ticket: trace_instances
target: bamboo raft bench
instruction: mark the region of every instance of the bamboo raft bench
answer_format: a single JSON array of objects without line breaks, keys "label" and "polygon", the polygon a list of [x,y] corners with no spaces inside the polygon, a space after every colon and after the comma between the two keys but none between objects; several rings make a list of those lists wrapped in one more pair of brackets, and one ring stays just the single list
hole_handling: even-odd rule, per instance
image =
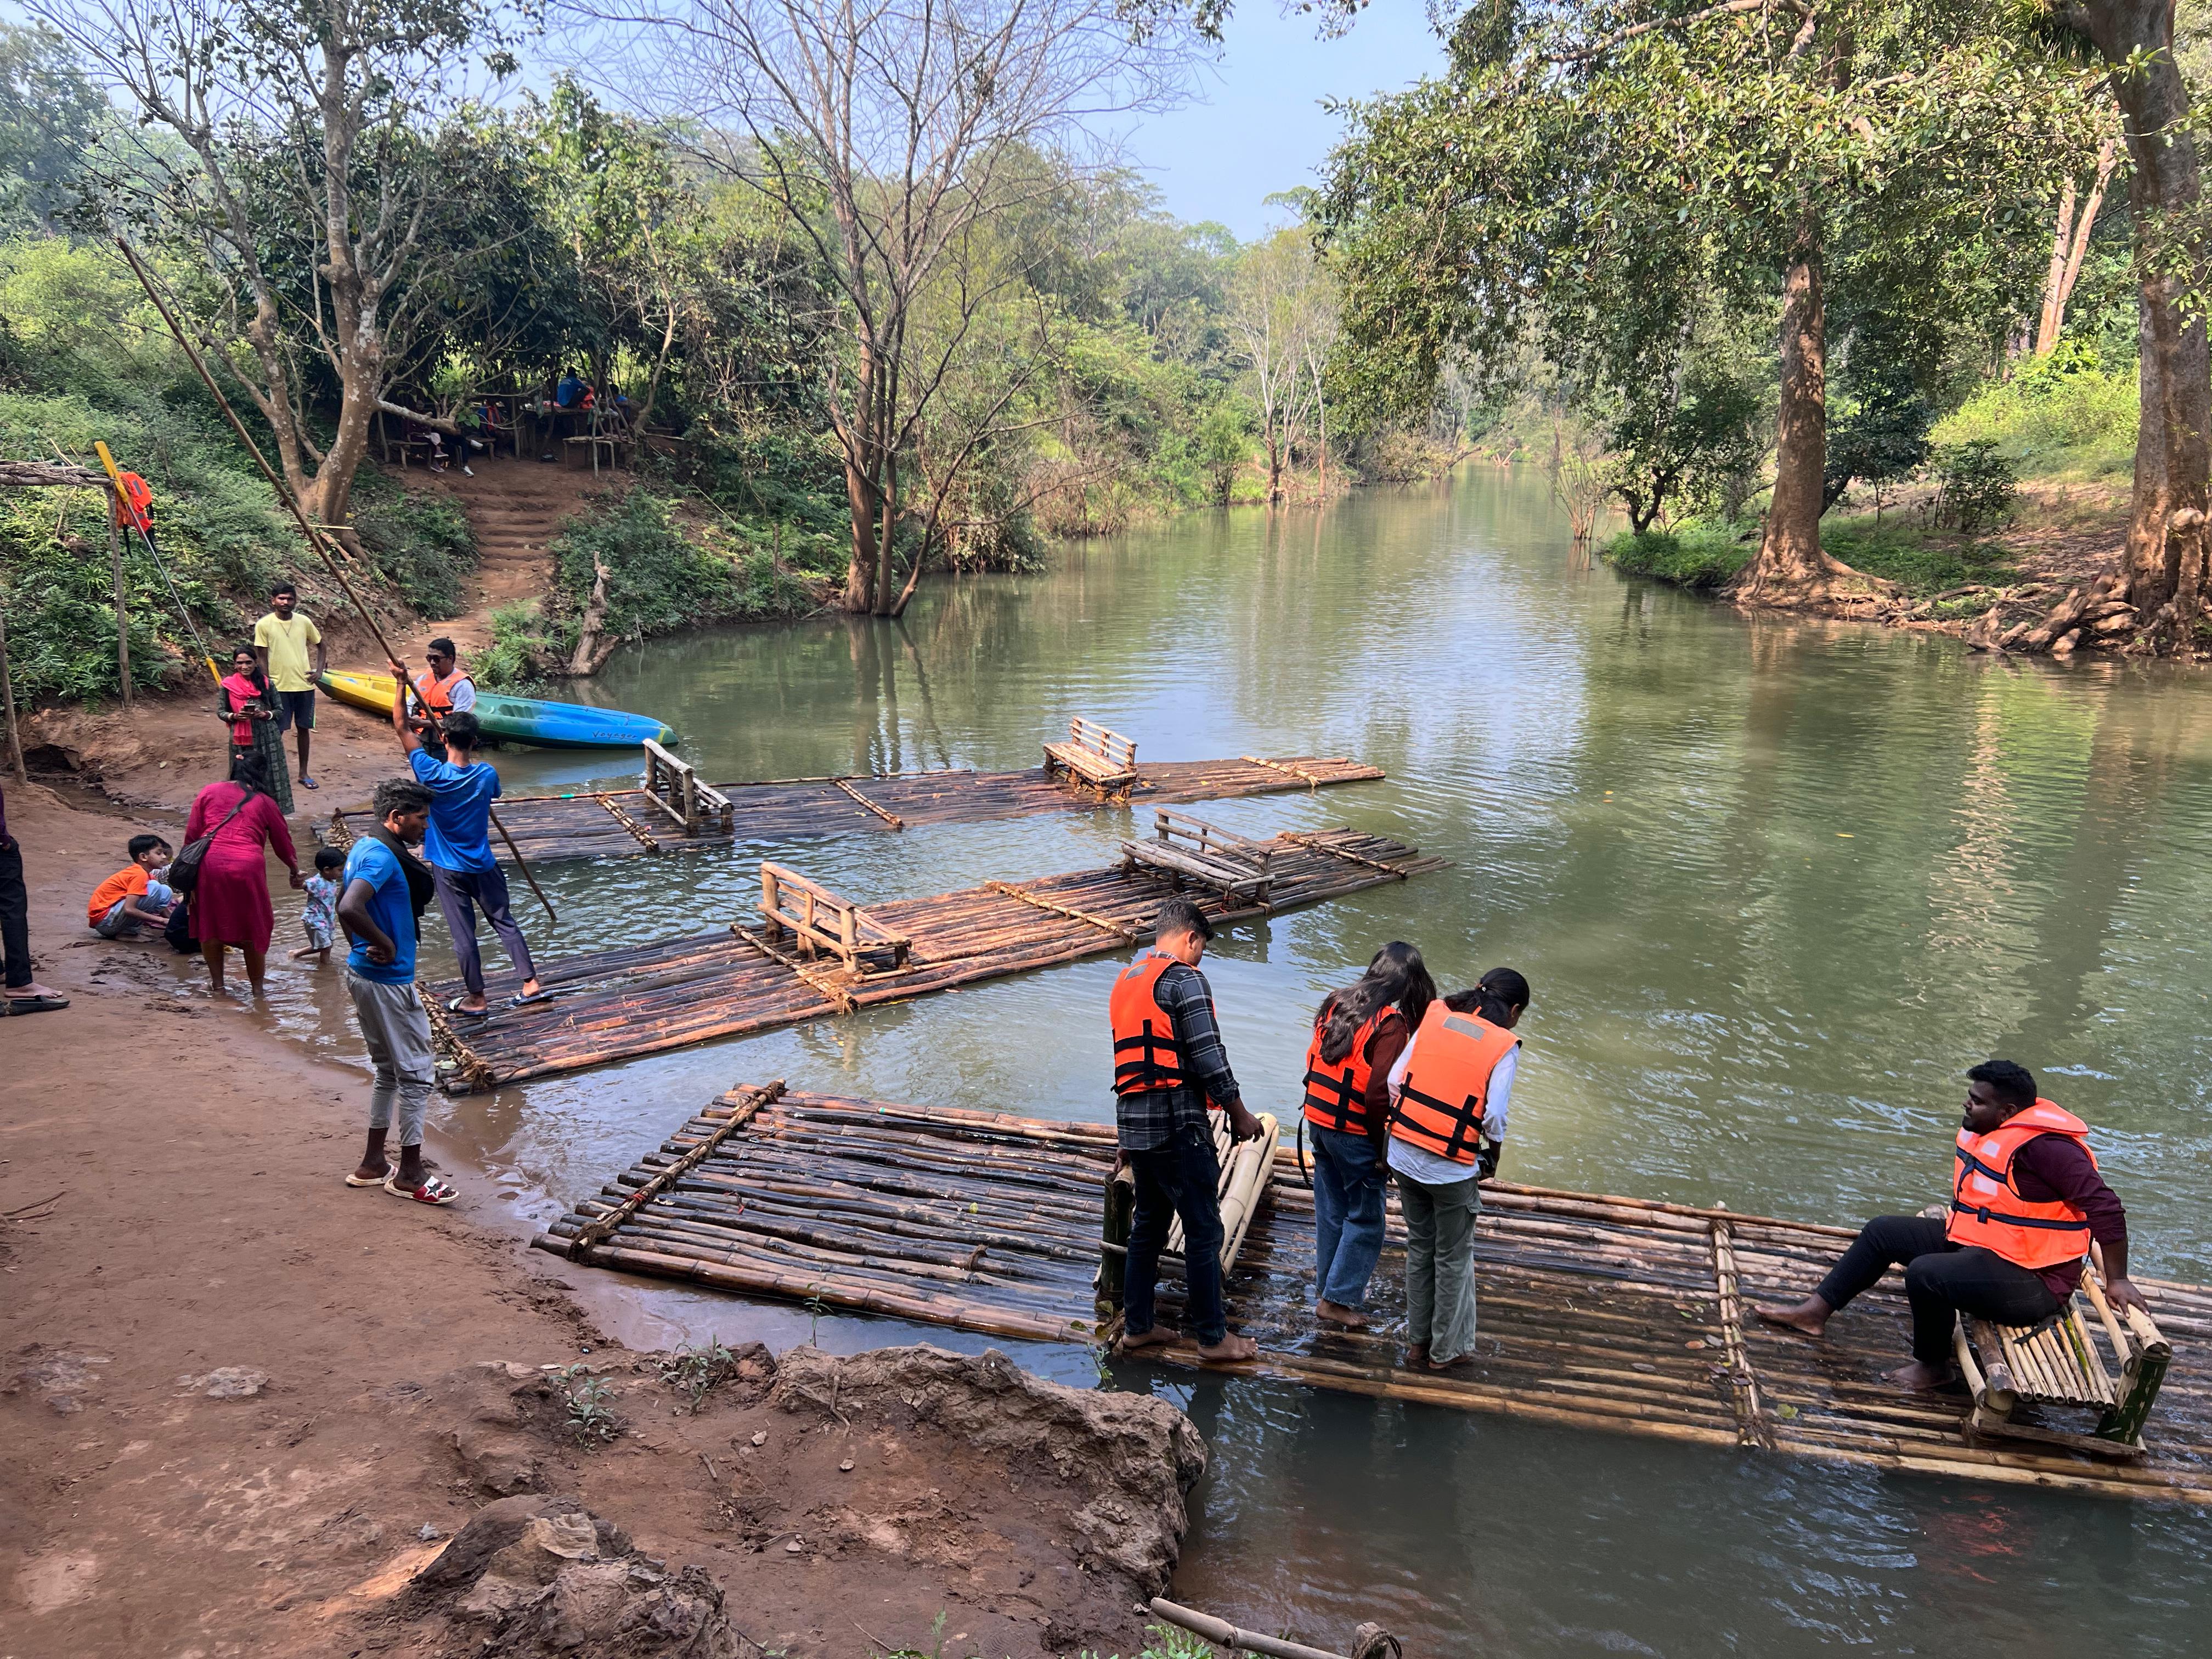
[{"label": "bamboo raft bench", "polygon": [[[538,963],[540,980],[554,999],[467,1024],[442,1012],[460,982],[423,987],[434,1035],[447,1059],[440,1080],[448,1093],[461,1093],[872,1006],[1105,953],[1130,953],[1147,939],[1167,884],[1144,873],[1109,867],[865,906],[867,934],[855,933],[855,944],[872,961],[827,960],[761,923],[740,918],[722,930]],[[1208,896],[1197,902],[1218,924],[1312,903],[1443,868],[1445,862],[1385,836],[1336,830],[1280,836],[1269,843],[1273,885],[1266,905]],[[508,968],[487,977],[495,1001],[519,989],[520,981]],[[892,940],[904,946],[896,963],[881,960]],[[791,914],[787,908],[767,921],[781,931]],[[795,874],[772,865],[782,886]],[[828,936],[811,943],[838,956]],[[833,914],[818,898],[817,916]]]},{"label": "bamboo raft bench", "polygon": [[[1899,1277],[1893,1273],[1813,1341],[1765,1327],[1749,1314],[1752,1301],[1800,1297],[1851,1237],[1846,1229],[1607,1195],[1488,1182],[1475,1245],[1481,1310],[1479,1363],[1449,1376],[1401,1370],[1403,1231],[1393,1201],[1387,1247],[1372,1283],[1374,1331],[1320,1328],[1311,1316],[1313,1205],[1288,1149],[1277,1149],[1228,1280],[1232,1322],[1261,1344],[1258,1362],[1220,1370],[1342,1392],[1723,1449],[2059,1490],[2212,1504],[2212,1288],[2135,1277],[2173,1355],[2138,1458],[2115,1459],[2019,1439],[1969,1438],[1966,1397],[1902,1395],[1881,1380],[1907,1357],[1909,1322]],[[1110,1297],[1100,1297],[1102,1226],[1115,1164],[1111,1126],[789,1093],[774,1085],[730,1092],[532,1242],[541,1248],[598,1267],[1021,1340],[1094,1343],[1112,1332]],[[1196,1365],[1194,1351],[1181,1343],[1149,1356],[1164,1364]],[[1176,1318],[1180,1286],[1170,1279],[1159,1292],[1164,1320]]]},{"label": "bamboo raft bench", "polygon": [[[788,779],[711,786],[692,780],[693,810],[686,812],[681,783],[672,788],[668,769],[649,769],[645,788],[502,797],[497,807],[524,857],[537,861],[675,851],[743,842],[757,844],[861,831],[887,833],[923,825],[992,821],[1052,811],[1094,811],[1134,803],[1187,804],[1382,780],[1382,769],[1343,757],[1248,757],[1146,763],[1127,790],[1114,798],[1042,769],[1002,772],[951,769]],[[355,820],[368,821],[366,808],[334,811],[331,840],[349,845]],[[690,775],[685,763],[666,757],[677,779]]]}]

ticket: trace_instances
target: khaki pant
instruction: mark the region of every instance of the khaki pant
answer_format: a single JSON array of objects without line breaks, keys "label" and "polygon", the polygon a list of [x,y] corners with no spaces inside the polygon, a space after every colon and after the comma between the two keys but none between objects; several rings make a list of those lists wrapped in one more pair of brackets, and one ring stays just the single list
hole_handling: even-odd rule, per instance
[{"label": "khaki pant", "polygon": [[1429,1186],[1401,1175],[1397,1177],[1407,1235],[1407,1297],[1409,1342],[1427,1345],[1431,1364],[1443,1364],[1473,1352],[1477,1323],[1477,1296],[1473,1266],[1472,1241],[1480,1206],[1479,1182],[1474,1176],[1443,1186]]}]

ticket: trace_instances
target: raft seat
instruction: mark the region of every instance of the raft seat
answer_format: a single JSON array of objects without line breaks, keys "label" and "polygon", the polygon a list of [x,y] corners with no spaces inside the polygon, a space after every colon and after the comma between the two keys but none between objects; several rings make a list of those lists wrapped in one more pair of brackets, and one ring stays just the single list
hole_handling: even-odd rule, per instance
[{"label": "raft seat", "polygon": [[[2086,1263],[2080,1288],[2055,1318],[2036,1326],[2009,1327],[1961,1317],[1954,1331],[1954,1352],[1974,1401],[1964,1428],[1969,1439],[1983,1435],[2049,1442],[2106,1457],[2138,1458],[2144,1451],[2142,1435],[2170,1364],[2172,1347],[2147,1313],[2131,1307],[2123,1319],[2106,1298],[2099,1266]],[[2013,1413],[2022,1405],[2094,1412],[2097,1423],[2087,1431],[2053,1425],[2039,1411],[2035,1422],[2017,1421]],[[2110,1367],[2094,1335],[2084,1306],[2094,1312],[2112,1359]]]},{"label": "raft seat", "polygon": [[1108,793],[1124,793],[1138,781],[1135,742],[1095,723],[1079,717],[1071,720],[1069,740],[1043,744],[1043,769],[1048,776],[1058,770]]},{"label": "raft seat", "polygon": [[1272,878],[1273,848],[1186,814],[1163,808],[1157,811],[1154,839],[1122,842],[1123,867],[1164,878],[1177,887],[1190,879],[1217,890],[1231,903],[1249,902],[1266,907]]}]

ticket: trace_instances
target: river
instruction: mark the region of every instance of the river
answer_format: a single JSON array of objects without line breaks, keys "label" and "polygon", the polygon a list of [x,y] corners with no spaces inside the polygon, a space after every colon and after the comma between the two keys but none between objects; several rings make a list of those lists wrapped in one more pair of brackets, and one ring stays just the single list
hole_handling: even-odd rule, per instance
[{"label": "river", "polygon": [[[1577,557],[1540,480],[1473,468],[1432,486],[1362,492],[1322,512],[1202,514],[1060,554],[1047,574],[945,580],[925,588],[905,620],[710,631],[623,653],[589,695],[667,719],[707,777],[739,779],[936,766],[1024,767],[1075,713],[1130,733],[1148,759],[1295,753],[1351,755],[1387,769],[1389,782],[1196,809],[1252,834],[1350,823],[1453,859],[1450,871],[1224,933],[1206,963],[1247,1101],[1290,1118],[1312,1007],[1389,939],[1415,940],[1447,988],[1502,962],[1533,982],[1508,1176],[1837,1223],[1927,1203],[1946,1178],[1965,1065],[2012,1055],[2095,1127],[2100,1158],[2130,1208],[2140,1270],[2203,1281],[2210,1273],[2205,919],[2212,887],[2212,684],[2168,666],[2007,661],[1900,631],[1746,617]],[[1340,1642],[1358,1619],[1379,1618],[1420,1656],[1937,1654],[2205,1653],[2201,1582],[2212,1518],[2154,1507],[1819,1467],[1119,1367],[1113,1385],[1155,1390],[1188,1409],[1212,1444],[1176,1593],[1245,1625]],[[554,1214],[736,1080],[1107,1121],[1106,958],[919,1002],[443,1103],[439,1119],[503,1180],[521,1217]],[[765,851],[862,900],[919,894],[1105,863],[1131,817],[1077,815],[549,868],[560,952],[714,926],[750,904]],[[635,1301],[662,1336],[802,1341],[817,1325],[801,1312],[641,1284]],[[585,781],[605,757],[502,757],[509,793]],[[280,976],[278,1014],[316,1001],[323,1042],[352,1058],[335,985]],[[824,1346],[980,1341],[881,1321],[823,1319]],[[1080,1351],[1024,1347],[1021,1361],[1073,1383],[1093,1380]]]}]

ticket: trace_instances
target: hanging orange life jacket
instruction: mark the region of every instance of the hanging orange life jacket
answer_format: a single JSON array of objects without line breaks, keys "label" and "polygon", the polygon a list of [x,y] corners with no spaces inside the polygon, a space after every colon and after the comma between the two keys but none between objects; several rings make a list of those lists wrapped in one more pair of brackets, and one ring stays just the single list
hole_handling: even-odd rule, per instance
[{"label": "hanging orange life jacket", "polygon": [[425,672],[413,676],[413,684],[425,707],[434,714],[443,714],[453,708],[452,694],[455,687],[469,679],[469,676],[456,665],[451,673],[441,679]]},{"label": "hanging orange life jacket", "polygon": [[1489,1079],[1498,1061],[1519,1045],[1510,1032],[1475,1015],[1454,1012],[1439,999],[1431,1004],[1419,1029],[1390,1125],[1390,1134],[1414,1146],[1459,1164],[1473,1165],[1477,1160]]},{"label": "hanging orange life jacket", "polygon": [[2086,1213],[2068,1201],[2033,1201],[2021,1195],[2013,1178],[2012,1163],[2021,1146],[2042,1134],[2058,1134],[2075,1139],[2096,1161],[2087,1143],[2087,1126],[2047,1099],[2041,1098],[1984,1136],[1962,1127],[1957,1137],[1954,1195],[1947,1236],[1959,1245],[1984,1247],[2019,1266],[2037,1271],[2076,1261],[2087,1253],[2091,1235]]},{"label": "hanging orange life jacket", "polygon": [[1164,971],[1178,964],[1174,957],[1150,950],[1138,958],[1117,977],[1109,1000],[1115,1064],[1113,1088],[1118,1095],[1185,1087],[1188,1081],[1170,1015],[1158,1003],[1155,988]]},{"label": "hanging orange life jacket", "polygon": [[151,489],[141,475],[126,471],[118,474],[122,492],[112,498],[115,520],[121,526],[136,530],[143,534],[151,532]]},{"label": "hanging orange life jacket", "polygon": [[1386,1005],[1359,1027],[1344,1059],[1332,1066],[1323,1061],[1321,1047],[1329,1011],[1325,1008],[1316,1020],[1306,1056],[1304,1110],[1306,1120],[1319,1127],[1364,1136],[1370,1130],[1365,1098],[1373,1071],[1365,1052],[1376,1030],[1387,1018],[1399,1016],[1395,1005]]}]

